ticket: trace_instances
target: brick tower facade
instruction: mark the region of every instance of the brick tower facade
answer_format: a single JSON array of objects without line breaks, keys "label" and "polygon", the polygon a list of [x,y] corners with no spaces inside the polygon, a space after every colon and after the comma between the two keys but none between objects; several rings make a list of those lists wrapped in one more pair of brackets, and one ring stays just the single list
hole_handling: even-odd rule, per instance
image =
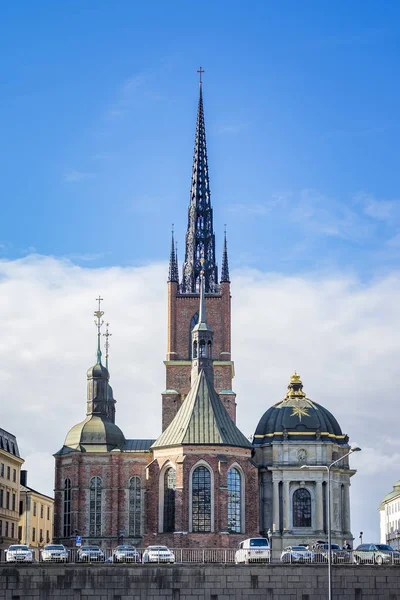
[{"label": "brick tower facade", "polygon": [[180,281],[178,269],[178,261],[172,236],[168,284],[168,332],[166,365],[166,388],[162,396],[162,430],[166,429],[177,413],[190,389],[191,355],[191,333],[198,320],[200,260],[204,256],[204,275],[206,298],[206,308],[209,322],[214,332],[214,343],[213,352],[215,388],[231,418],[236,423],[236,396],[232,389],[232,380],[234,376],[234,364],[231,358],[231,299],[227,247],[225,235],[221,277],[218,282],[218,270],[215,258],[215,237],[213,229],[213,212],[211,207],[202,89],[200,84],[190,198],[185,249],[185,260]]}]

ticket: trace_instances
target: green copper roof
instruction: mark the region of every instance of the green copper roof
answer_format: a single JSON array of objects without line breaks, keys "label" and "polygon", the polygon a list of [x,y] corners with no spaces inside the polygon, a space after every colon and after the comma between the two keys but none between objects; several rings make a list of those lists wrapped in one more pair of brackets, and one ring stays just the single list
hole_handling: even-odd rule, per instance
[{"label": "green copper roof", "polygon": [[126,443],[124,436],[122,432],[117,425],[98,416],[88,415],[84,421],[76,425],[68,432],[62,449],[56,454],[65,454],[73,451],[84,452],[105,452],[117,449],[123,450]]},{"label": "green copper roof", "polygon": [[168,446],[187,445],[224,445],[248,448],[252,447],[251,443],[240,431],[229,416],[218,395],[202,369],[177,414],[168,427],[160,436],[152,446],[152,448],[159,448]]}]

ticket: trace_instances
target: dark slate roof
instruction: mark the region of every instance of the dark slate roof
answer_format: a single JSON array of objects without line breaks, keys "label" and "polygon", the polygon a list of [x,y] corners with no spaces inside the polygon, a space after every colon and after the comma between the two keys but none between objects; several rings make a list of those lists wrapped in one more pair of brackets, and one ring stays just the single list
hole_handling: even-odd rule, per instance
[{"label": "dark slate roof", "polygon": [[150,451],[150,448],[156,440],[152,439],[127,439],[126,444],[123,451],[132,452],[145,452]]},{"label": "dark slate roof", "polygon": [[0,429],[0,449],[5,451],[15,456],[20,458],[20,456],[17,442],[16,437],[12,434],[1,428]]},{"label": "dark slate roof", "polygon": [[348,444],[348,436],[343,434],[339,424],[335,418],[327,409],[306,397],[306,395],[302,390],[302,383],[299,377],[295,372],[288,386],[289,390],[285,398],[267,410],[262,417],[256,429],[252,445],[260,445],[277,441],[287,440],[292,441],[313,441],[317,440],[344,444]]},{"label": "dark slate roof", "polygon": [[185,445],[219,445],[252,448],[251,444],[234,423],[227,412],[213,386],[206,376],[202,369],[174,419],[168,427],[153,444],[152,448]]}]

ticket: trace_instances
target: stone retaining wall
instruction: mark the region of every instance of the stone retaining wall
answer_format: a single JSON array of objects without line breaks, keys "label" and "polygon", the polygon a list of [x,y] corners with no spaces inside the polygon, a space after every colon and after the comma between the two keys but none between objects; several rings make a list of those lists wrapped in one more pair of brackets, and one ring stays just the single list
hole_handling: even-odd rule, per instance
[{"label": "stone retaining wall", "polygon": [[[327,566],[298,566],[276,565],[243,566],[227,565],[167,565],[163,566],[91,565],[33,565],[25,566],[0,566],[0,600],[204,600],[326,600],[328,596],[327,589]],[[400,600],[400,567],[350,566],[333,567],[334,600]]]}]

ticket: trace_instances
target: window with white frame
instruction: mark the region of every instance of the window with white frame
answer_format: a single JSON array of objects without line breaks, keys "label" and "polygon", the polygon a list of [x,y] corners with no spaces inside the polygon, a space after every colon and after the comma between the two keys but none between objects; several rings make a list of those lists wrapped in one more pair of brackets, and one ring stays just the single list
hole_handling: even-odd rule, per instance
[{"label": "window with white frame", "polygon": [[101,527],[102,505],[102,482],[100,477],[96,476],[91,479],[90,484],[90,506],[89,529],[89,535],[94,536],[101,536]]},{"label": "window with white frame", "polygon": [[228,472],[228,529],[229,533],[241,533],[242,509],[242,485],[241,474],[237,468],[231,468]]},{"label": "window with white frame", "polygon": [[176,479],[176,472],[174,468],[170,467],[164,472],[164,495],[163,518],[163,532],[173,532],[175,529],[175,501]]},{"label": "window with white frame", "polygon": [[211,472],[204,466],[200,465],[193,471],[192,478],[192,531],[202,533],[211,532],[211,516],[212,508],[211,504],[212,500],[211,487]]},{"label": "window with white frame", "polygon": [[307,489],[303,488],[299,488],[294,492],[292,506],[293,504],[293,527],[311,527],[312,523],[311,515],[311,494]]},{"label": "window with white frame", "polygon": [[142,506],[141,483],[139,476],[135,476],[130,479],[129,486],[129,535],[132,537],[137,537],[141,535],[141,526]]},{"label": "window with white frame", "polygon": [[71,480],[67,477],[64,482],[63,501],[63,536],[68,538],[71,534]]}]

